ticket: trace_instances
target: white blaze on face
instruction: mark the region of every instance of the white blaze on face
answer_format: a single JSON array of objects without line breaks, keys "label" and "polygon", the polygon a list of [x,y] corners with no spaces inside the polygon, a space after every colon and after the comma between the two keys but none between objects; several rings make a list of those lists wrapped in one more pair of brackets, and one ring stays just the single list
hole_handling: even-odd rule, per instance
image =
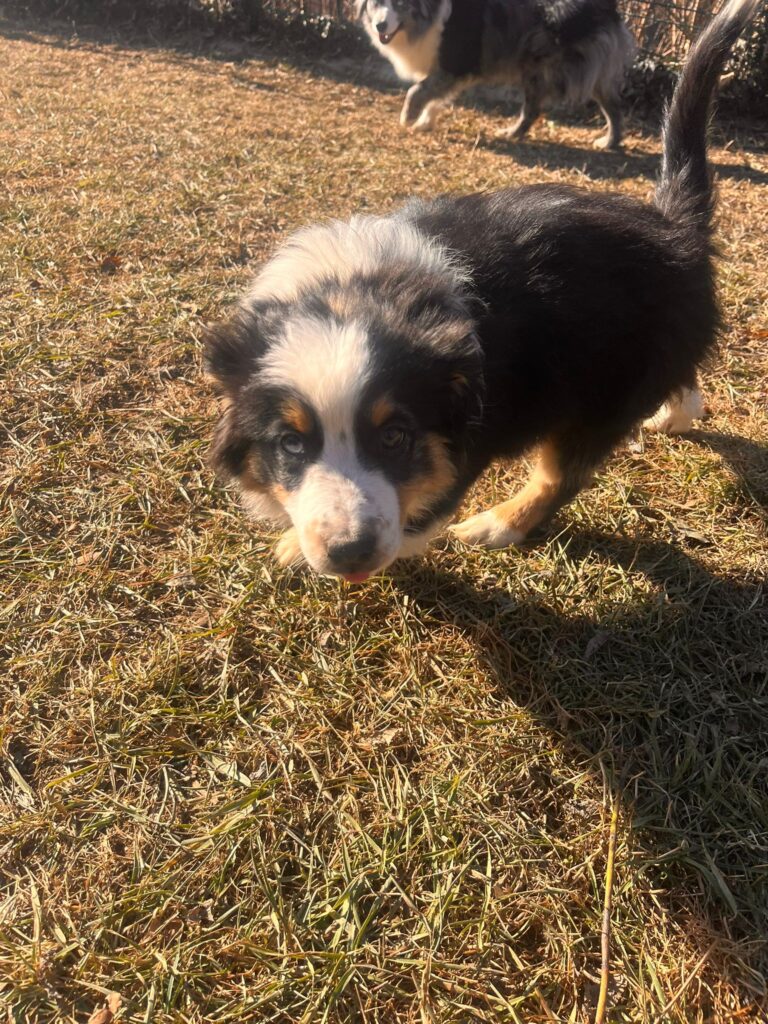
[{"label": "white blaze on face", "polygon": [[367,10],[371,25],[379,35],[390,36],[398,29],[401,23],[400,17],[389,0],[368,0]]},{"label": "white blaze on face", "polygon": [[299,536],[302,551],[312,567],[321,572],[335,572],[327,550],[373,533],[377,541],[373,568],[381,568],[395,557],[401,540],[398,494],[381,472],[363,467],[358,456],[355,435],[355,417],[370,369],[370,356],[366,332],[362,326],[354,323],[340,326],[316,319],[302,318],[288,322],[283,340],[269,352],[262,365],[262,378],[268,383],[288,387],[300,394],[316,415],[323,432],[323,447],[319,458],[305,470],[299,487],[289,492],[284,503]]}]

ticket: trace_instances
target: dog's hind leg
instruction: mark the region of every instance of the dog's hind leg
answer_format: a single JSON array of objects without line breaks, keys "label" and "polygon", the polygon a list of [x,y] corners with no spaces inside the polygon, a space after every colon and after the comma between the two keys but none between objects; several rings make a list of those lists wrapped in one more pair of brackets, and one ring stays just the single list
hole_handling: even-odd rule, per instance
[{"label": "dog's hind leg", "polygon": [[400,124],[404,127],[424,131],[431,129],[435,121],[440,106],[459,93],[466,83],[445,72],[438,71],[411,87],[408,91],[400,116]]},{"label": "dog's hind leg", "polygon": [[524,93],[523,104],[519,116],[511,126],[498,132],[496,137],[508,139],[519,139],[523,137],[540,115],[542,103],[542,88],[536,79],[527,79],[524,84]]},{"label": "dog's hind leg", "polygon": [[522,543],[534,529],[547,521],[563,505],[590,483],[596,469],[614,446],[606,437],[595,438],[575,431],[552,437],[541,446],[538,459],[529,479],[515,497],[449,528],[454,536],[464,543],[492,548],[499,548]]},{"label": "dog's hind leg", "polygon": [[684,388],[668,398],[652,417],[643,422],[643,426],[646,430],[659,433],[674,434],[685,433],[691,430],[694,420],[703,418],[705,411],[704,404],[698,385],[691,388]]},{"label": "dog's hind leg", "polygon": [[595,92],[594,97],[600,108],[606,120],[607,129],[605,134],[595,140],[594,147],[600,149],[616,150],[622,147],[623,123],[620,93],[606,88]]}]

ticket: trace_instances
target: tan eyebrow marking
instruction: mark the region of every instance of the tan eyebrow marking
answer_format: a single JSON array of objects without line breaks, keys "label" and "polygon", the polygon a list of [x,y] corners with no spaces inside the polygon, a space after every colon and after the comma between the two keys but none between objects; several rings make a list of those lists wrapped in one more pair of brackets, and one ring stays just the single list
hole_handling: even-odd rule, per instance
[{"label": "tan eyebrow marking", "polygon": [[395,412],[396,408],[392,402],[386,395],[376,400],[372,406],[370,416],[372,424],[377,427],[382,426]]},{"label": "tan eyebrow marking", "polygon": [[305,434],[309,433],[312,427],[312,423],[311,418],[307,410],[302,403],[294,399],[287,399],[281,406],[280,410],[282,418],[287,425],[293,428],[300,433]]}]

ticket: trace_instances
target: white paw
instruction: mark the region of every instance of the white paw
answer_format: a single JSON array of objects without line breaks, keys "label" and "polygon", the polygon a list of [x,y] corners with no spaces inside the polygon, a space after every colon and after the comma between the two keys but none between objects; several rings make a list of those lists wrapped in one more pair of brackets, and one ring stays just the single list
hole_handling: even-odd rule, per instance
[{"label": "white paw", "polygon": [[279,564],[284,567],[295,566],[302,564],[305,560],[299,541],[297,532],[294,527],[284,533],[276,543],[274,549],[274,555]]},{"label": "white paw", "polygon": [[524,535],[521,531],[511,528],[507,524],[495,510],[493,509],[468,518],[460,523],[450,526],[449,531],[461,542],[468,545],[477,545],[492,549],[505,547],[522,543]]},{"label": "white paw", "polygon": [[622,148],[621,142],[615,142],[607,135],[597,138],[593,143],[593,148],[599,150],[607,150],[616,151]]},{"label": "white paw", "polygon": [[434,127],[434,118],[427,116],[425,111],[414,124],[410,126],[410,130],[423,133],[432,131]]},{"label": "white paw", "polygon": [[513,126],[495,130],[492,135],[497,139],[504,141],[516,141],[522,139],[526,132],[521,132],[519,128],[513,125]]},{"label": "white paw", "polygon": [[398,559],[419,556],[423,554],[431,541],[444,529],[447,519],[440,519],[434,523],[428,528],[422,532],[417,534],[404,534],[397,556]]},{"label": "white paw", "polygon": [[643,422],[643,428],[649,431],[670,434],[676,434],[685,433],[691,430],[694,420],[703,418],[705,411],[703,400],[700,391],[696,389],[691,390],[685,389],[679,396],[675,396],[663,404],[654,416]]}]

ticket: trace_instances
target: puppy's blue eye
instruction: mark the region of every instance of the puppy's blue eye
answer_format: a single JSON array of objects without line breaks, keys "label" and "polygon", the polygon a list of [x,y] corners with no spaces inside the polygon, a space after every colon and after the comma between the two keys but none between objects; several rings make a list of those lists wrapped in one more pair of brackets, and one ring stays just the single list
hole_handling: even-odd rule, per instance
[{"label": "puppy's blue eye", "polygon": [[390,450],[394,450],[404,447],[407,442],[408,438],[406,431],[399,427],[395,426],[387,426],[380,432],[380,440],[383,447]]},{"label": "puppy's blue eye", "polygon": [[281,449],[287,454],[295,457],[303,455],[305,450],[305,445],[304,440],[300,434],[293,432],[287,432],[280,436],[279,442]]}]

